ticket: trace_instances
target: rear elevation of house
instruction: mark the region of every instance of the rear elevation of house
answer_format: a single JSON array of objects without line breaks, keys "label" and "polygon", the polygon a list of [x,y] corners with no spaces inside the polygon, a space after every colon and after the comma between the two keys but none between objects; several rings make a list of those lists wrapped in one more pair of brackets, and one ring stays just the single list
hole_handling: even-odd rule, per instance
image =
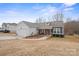
[{"label": "rear elevation of house", "polygon": [[55,21],[51,22],[37,23],[33,23],[25,21],[23,21],[17,24],[17,28],[16,33],[18,36],[25,37],[36,35],[46,35],[59,36],[64,37],[64,25],[63,21]]}]

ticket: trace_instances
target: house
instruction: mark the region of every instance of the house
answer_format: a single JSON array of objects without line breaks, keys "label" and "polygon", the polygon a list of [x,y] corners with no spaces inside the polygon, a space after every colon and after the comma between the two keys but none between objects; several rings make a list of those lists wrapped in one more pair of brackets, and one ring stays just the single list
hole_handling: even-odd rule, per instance
[{"label": "house", "polygon": [[17,24],[15,23],[3,23],[2,25],[2,29],[7,30],[9,30],[11,32],[16,32],[16,28]]},{"label": "house", "polygon": [[16,33],[17,35],[22,37],[26,37],[34,35],[49,35],[58,36],[62,36],[63,38],[64,34],[64,25],[63,21],[56,21],[50,22],[38,23],[34,23],[24,21],[20,22],[18,25],[17,23],[17,28]]},{"label": "house", "polygon": [[38,27],[38,30],[39,34],[43,34],[48,35],[46,34],[51,35],[52,34],[54,36],[62,36],[63,38],[64,34],[64,25],[63,21],[54,21],[52,22],[48,22],[40,24],[42,23],[40,23]]},{"label": "house", "polygon": [[26,37],[34,35],[37,35],[38,32],[37,28],[36,28],[34,23],[22,21],[23,22],[18,23],[17,26],[16,34],[21,37]]}]

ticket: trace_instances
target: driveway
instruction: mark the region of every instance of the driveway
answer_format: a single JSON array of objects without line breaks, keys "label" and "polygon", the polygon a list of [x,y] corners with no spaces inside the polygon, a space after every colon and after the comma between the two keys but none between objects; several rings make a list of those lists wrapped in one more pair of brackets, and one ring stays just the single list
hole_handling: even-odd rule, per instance
[{"label": "driveway", "polygon": [[33,36],[25,38],[20,37],[15,34],[9,33],[0,33],[0,40],[5,40],[10,39],[8,40],[17,39],[30,40],[45,40],[50,36],[43,35]]},{"label": "driveway", "polygon": [[17,34],[5,33],[0,33],[0,40],[12,39],[17,39],[19,37],[15,35]]}]

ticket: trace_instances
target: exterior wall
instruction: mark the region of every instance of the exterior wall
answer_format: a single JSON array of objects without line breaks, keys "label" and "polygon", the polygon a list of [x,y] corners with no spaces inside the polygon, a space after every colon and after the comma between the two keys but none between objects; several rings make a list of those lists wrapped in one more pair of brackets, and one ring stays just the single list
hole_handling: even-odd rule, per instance
[{"label": "exterior wall", "polygon": [[38,32],[36,28],[31,28],[27,26],[27,25],[23,23],[19,23],[17,26],[16,34],[21,37],[26,37],[34,35],[37,35]]},{"label": "exterior wall", "polygon": [[16,26],[7,24],[2,24],[2,29],[7,30],[9,30],[11,32],[16,32]]},{"label": "exterior wall", "polygon": [[7,29],[7,25],[6,24],[2,24],[2,29]]},{"label": "exterior wall", "polygon": [[8,30],[10,30],[10,32],[16,32],[16,26],[10,25],[8,25]]}]

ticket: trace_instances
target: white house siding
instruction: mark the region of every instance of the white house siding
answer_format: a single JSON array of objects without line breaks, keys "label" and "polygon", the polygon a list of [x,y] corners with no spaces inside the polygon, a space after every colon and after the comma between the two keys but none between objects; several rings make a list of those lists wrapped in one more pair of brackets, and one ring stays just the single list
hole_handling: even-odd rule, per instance
[{"label": "white house siding", "polygon": [[17,26],[16,34],[21,37],[26,37],[34,35],[36,35],[38,31],[37,30],[36,28],[32,28],[22,22],[20,22]]},{"label": "white house siding", "polygon": [[2,24],[2,29],[7,29],[6,25],[4,24]]},{"label": "white house siding", "polygon": [[31,33],[28,33],[32,36],[33,35],[37,35],[38,33],[37,29],[35,28],[30,28],[29,31]]},{"label": "white house siding", "polygon": [[12,25],[7,23],[3,23],[2,25],[2,29],[7,30],[9,30],[11,32],[16,32],[16,25]]},{"label": "white house siding", "polygon": [[16,32],[16,26],[10,25],[8,26],[8,30],[10,30],[10,32]]}]

